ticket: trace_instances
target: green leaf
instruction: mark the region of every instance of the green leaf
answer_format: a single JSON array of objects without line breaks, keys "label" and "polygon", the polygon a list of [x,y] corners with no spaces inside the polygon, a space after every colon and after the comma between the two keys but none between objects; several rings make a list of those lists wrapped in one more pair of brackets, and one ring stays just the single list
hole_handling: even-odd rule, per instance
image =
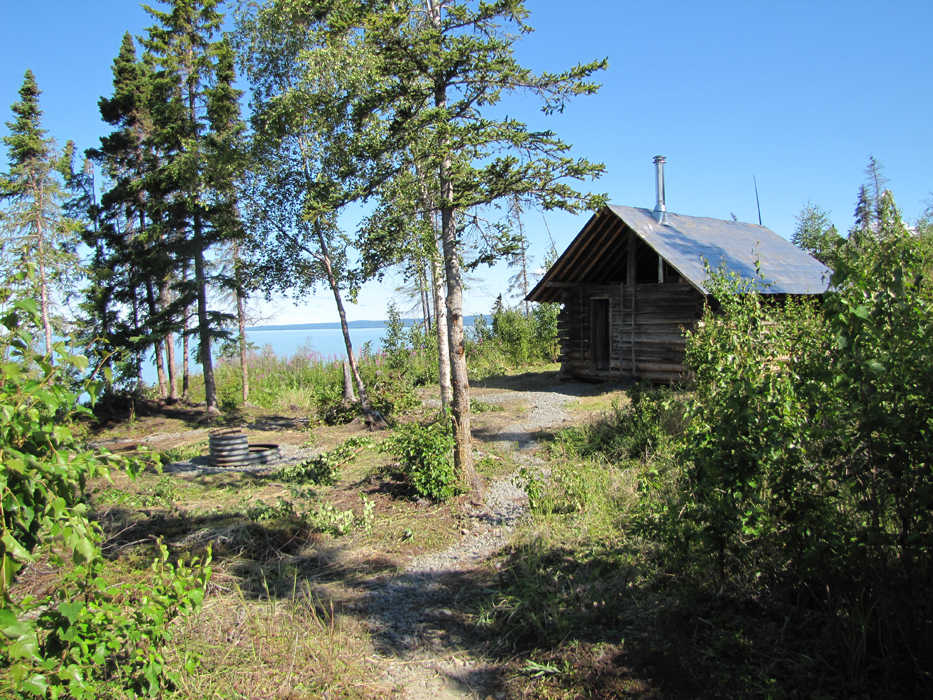
[{"label": "green leaf", "polygon": [[13,555],[16,560],[23,561],[32,561],[32,557],[28,551],[8,532],[4,532],[0,538],[7,552]]},{"label": "green leaf", "polygon": [[877,375],[884,374],[886,370],[883,364],[878,361],[873,359],[866,362],[866,365],[870,371]]},{"label": "green leaf", "polygon": [[20,687],[24,690],[38,696],[45,696],[48,690],[48,683],[46,679],[43,675],[37,674],[21,682]]},{"label": "green leaf", "polygon": [[61,614],[73,624],[84,608],[84,603],[80,602],[67,602],[59,604],[58,609]]}]

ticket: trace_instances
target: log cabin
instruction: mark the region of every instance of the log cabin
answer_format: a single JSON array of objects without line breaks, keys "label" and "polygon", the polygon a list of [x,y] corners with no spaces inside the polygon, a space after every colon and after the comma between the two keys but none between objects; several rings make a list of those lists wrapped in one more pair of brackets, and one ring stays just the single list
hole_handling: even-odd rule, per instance
[{"label": "log cabin", "polygon": [[830,270],[801,249],[761,225],[668,213],[664,193],[663,156],[656,156],[657,199],[655,210],[610,204],[597,211],[525,299],[536,302],[559,302],[562,306],[558,320],[562,376],[593,380],[642,379],[670,383],[684,378],[685,331],[695,327],[710,302],[707,269],[722,269],[752,281],[759,292],[780,297],[823,294],[829,285]]}]

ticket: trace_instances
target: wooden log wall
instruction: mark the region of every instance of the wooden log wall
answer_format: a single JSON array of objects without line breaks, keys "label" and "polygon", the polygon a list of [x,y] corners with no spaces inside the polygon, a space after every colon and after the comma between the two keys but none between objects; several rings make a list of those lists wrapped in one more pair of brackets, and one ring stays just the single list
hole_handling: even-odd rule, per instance
[{"label": "wooden log wall", "polygon": [[[670,382],[679,380],[683,374],[684,342],[682,328],[693,328],[703,312],[703,296],[687,283],[625,285],[619,284],[581,285],[563,290],[563,305],[558,321],[561,350],[562,373],[571,376],[596,379],[631,378]],[[610,361],[608,370],[596,370],[591,351],[591,299],[607,298],[610,306]]]}]

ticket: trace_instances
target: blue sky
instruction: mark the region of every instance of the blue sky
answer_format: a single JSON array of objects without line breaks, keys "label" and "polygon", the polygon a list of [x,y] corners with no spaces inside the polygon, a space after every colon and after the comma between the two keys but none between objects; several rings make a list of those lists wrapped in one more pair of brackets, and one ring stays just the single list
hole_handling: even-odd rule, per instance
[{"label": "blue sky", "polygon": [[[668,209],[685,214],[757,221],[753,176],[758,180],[763,224],[789,238],[796,216],[808,201],[826,208],[839,230],[847,230],[869,154],[878,158],[905,218],[916,219],[933,200],[933,93],[931,89],[933,2],[905,0],[887,5],[860,1],[706,2],[625,3],[590,0],[526,0],[536,32],[519,41],[518,57],[532,68],[555,71],[587,59],[609,57],[609,69],[598,78],[603,85],[597,96],[581,98],[555,119],[544,118],[526,98],[508,102],[508,111],[536,128],[551,128],[573,145],[576,154],[606,163],[607,174],[591,188],[608,194],[614,203],[651,207],[654,203],[653,155],[665,154]],[[111,91],[110,65],[125,30],[140,34],[150,22],[140,6],[129,0],[49,1],[35,4],[4,1],[0,16],[0,113],[7,122],[26,68],[33,69],[43,93],[44,125],[60,143],[73,138],[81,149],[94,145],[106,130],[97,112],[97,99]],[[538,263],[546,250],[548,229],[559,249],[567,245],[588,217],[528,212],[524,223]],[[305,322],[337,320],[332,300],[323,292],[297,307],[285,302],[261,305],[260,312],[266,322]],[[464,301],[468,313],[487,311],[511,272],[500,267],[480,270]],[[355,319],[384,317],[385,303],[397,281],[368,286],[348,315]]]}]

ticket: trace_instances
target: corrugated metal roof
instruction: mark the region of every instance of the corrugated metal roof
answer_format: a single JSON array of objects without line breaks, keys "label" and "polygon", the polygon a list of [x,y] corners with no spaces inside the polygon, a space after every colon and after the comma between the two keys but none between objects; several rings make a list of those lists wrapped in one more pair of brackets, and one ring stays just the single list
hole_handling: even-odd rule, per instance
[{"label": "corrugated metal roof", "polygon": [[767,228],[748,223],[682,215],[668,212],[664,214],[663,223],[659,224],[651,210],[610,204],[609,209],[640,237],[701,291],[706,292],[707,275],[704,259],[714,271],[721,266],[747,279],[757,279],[756,260],[766,286],[761,291],[774,294],[821,294],[827,290],[831,273],[828,268],[805,252]]}]

